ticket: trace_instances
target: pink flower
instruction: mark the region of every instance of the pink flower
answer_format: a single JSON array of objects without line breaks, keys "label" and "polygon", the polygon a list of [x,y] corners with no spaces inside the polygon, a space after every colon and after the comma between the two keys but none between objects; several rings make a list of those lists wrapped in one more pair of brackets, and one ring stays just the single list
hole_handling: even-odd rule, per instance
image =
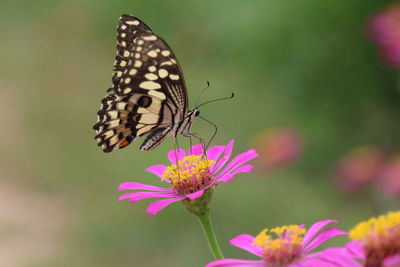
[{"label": "pink flower", "polygon": [[384,154],[379,148],[368,146],[358,147],[352,150],[341,160],[336,168],[335,173],[335,181],[338,187],[342,190],[347,192],[351,192],[356,190],[366,185],[371,182],[378,177],[382,168],[384,164]]},{"label": "pink flower", "polygon": [[400,266],[400,211],[396,212],[389,212],[388,214],[377,217],[370,218],[369,220],[357,224],[349,233],[349,237],[353,240],[346,245],[345,250],[341,249],[341,251],[347,253],[348,259],[353,259],[354,263],[347,266],[352,267],[359,267],[363,266],[370,267],[396,267]]},{"label": "pink flower", "polygon": [[400,156],[398,155],[395,157],[384,166],[382,171],[381,172],[378,182],[382,190],[386,193],[392,195],[400,195]]},{"label": "pink flower", "polygon": [[400,67],[400,7],[397,3],[380,12],[374,15],[370,20],[368,26],[369,33],[373,41],[377,44],[379,48],[379,52],[383,60],[389,67],[393,67],[395,68]]},{"label": "pink flower", "polygon": [[297,130],[286,128],[282,128],[280,129],[276,129],[268,130],[264,133],[263,133],[257,138],[259,139],[258,144],[260,155],[259,161],[261,165],[269,169],[271,169],[292,163],[297,159],[302,152],[303,148],[303,142],[301,137]]},{"label": "pink flower", "polygon": [[[341,261],[345,260],[343,256],[336,251],[331,252],[329,251],[323,252],[309,253],[314,249],[329,239],[341,235],[347,235],[347,233],[333,227],[323,230],[327,225],[337,221],[329,220],[325,220],[313,224],[307,232],[303,225],[292,225],[263,230],[259,235],[255,237],[247,234],[240,235],[230,240],[231,245],[247,251],[261,258],[258,260],[247,260],[228,258],[211,262],[205,267],[299,267],[313,266],[314,267],[335,267],[340,266]],[[270,236],[273,232],[276,237]]]},{"label": "pink flower", "polygon": [[214,146],[208,149],[204,156],[203,150],[201,145],[196,145],[190,148],[187,154],[181,149],[173,150],[168,153],[168,158],[173,165],[167,166],[160,164],[149,167],[147,171],[156,175],[166,182],[170,184],[170,188],[165,188],[132,182],[123,183],[119,186],[119,190],[136,190],[138,191],[122,194],[118,200],[129,199],[131,203],[135,203],[140,200],[148,198],[163,198],[154,202],[147,207],[147,214],[154,215],[167,206],[175,202],[185,199],[194,200],[200,198],[206,190],[210,189],[222,182],[230,182],[237,173],[252,172],[253,166],[245,163],[258,156],[254,149],[249,150],[236,156],[228,163],[229,158],[231,157],[234,141],[232,140],[225,146]]}]

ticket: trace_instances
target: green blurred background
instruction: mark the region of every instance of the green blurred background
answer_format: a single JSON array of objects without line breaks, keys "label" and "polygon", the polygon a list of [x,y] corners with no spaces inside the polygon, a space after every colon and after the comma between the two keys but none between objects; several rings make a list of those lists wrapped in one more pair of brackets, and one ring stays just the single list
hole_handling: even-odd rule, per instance
[{"label": "green blurred background", "polygon": [[[212,212],[216,230],[226,257],[250,257],[227,243],[229,239],[240,233],[257,234],[262,228],[295,223],[311,223],[317,220],[332,218],[340,220],[340,227],[347,230],[357,222],[399,206],[398,199],[386,196],[370,188],[355,194],[340,193],[332,184],[332,171],[337,161],[351,148],[366,144],[376,145],[395,151],[399,146],[399,114],[398,73],[384,68],[377,57],[376,48],[366,37],[365,24],[369,16],[392,2],[383,0],[325,1],[316,0],[188,1],[179,0],[163,1],[146,0],[138,1],[54,1],[2,0],[0,12],[1,41],[0,102],[1,139],[0,146],[0,266],[169,266],[174,267],[203,266],[212,259],[198,223],[178,202],[153,217],[144,214],[149,201],[142,201],[134,205],[117,202],[119,184],[128,180],[159,185],[158,179],[144,169],[156,163],[167,163],[166,154],[173,146],[170,139],[154,151],[143,153],[138,150],[140,141],[123,150],[105,154],[97,146],[92,129],[101,100],[110,84],[116,46],[116,27],[120,14],[127,13],[136,15],[167,41],[177,54],[184,72],[192,105],[208,79],[212,83],[204,99],[226,96],[233,91],[237,94],[233,100],[207,105],[201,111],[205,117],[219,125],[219,132],[213,143],[224,144],[231,139],[236,140],[235,153],[258,145],[254,138],[261,132],[272,127],[291,127],[298,130],[304,141],[304,152],[295,163],[273,172],[257,167],[251,175],[240,175],[231,183],[219,186],[214,197]],[[194,131],[208,137],[213,131],[207,124],[197,120]],[[344,238],[329,244],[344,244]]]}]

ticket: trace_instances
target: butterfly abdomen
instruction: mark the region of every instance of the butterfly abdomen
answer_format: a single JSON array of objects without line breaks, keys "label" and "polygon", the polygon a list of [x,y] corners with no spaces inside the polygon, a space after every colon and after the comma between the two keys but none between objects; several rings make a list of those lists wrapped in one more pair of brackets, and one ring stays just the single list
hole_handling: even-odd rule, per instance
[{"label": "butterfly abdomen", "polygon": [[166,137],[172,133],[172,126],[169,127],[157,129],[150,133],[146,138],[140,148],[141,151],[148,151],[153,149],[157,147]]}]

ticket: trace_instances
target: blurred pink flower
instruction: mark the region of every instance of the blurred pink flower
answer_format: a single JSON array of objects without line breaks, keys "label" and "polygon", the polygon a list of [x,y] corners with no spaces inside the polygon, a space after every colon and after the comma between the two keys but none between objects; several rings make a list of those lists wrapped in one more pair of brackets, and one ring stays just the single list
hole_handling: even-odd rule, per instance
[{"label": "blurred pink flower", "polygon": [[260,164],[270,169],[272,169],[284,165],[289,164],[296,160],[302,152],[303,148],[303,143],[302,139],[300,135],[296,130],[287,128],[282,128],[280,129],[272,129],[260,134],[258,138],[258,151],[260,152],[260,156],[259,160]]},{"label": "blurred pink flower", "polygon": [[[309,253],[314,249],[333,237],[341,235],[347,235],[347,233],[333,227],[323,230],[321,229],[336,221],[330,220],[325,220],[313,224],[307,232],[303,225],[292,225],[263,230],[259,235],[255,237],[247,234],[240,235],[230,240],[230,243],[234,246],[247,251],[261,258],[258,260],[248,260],[228,258],[211,262],[205,267],[269,267],[303,267],[308,266],[329,267],[346,266],[341,264],[346,259],[336,252],[331,255],[329,251],[323,253],[319,252],[313,253]],[[274,233],[276,237],[270,235]]]},{"label": "blurred pink flower", "polygon": [[245,163],[258,156],[254,149],[249,150],[236,156],[228,163],[229,158],[231,157],[234,141],[232,140],[225,146],[214,146],[208,149],[204,158],[203,149],[201,145],[196,145],[190,148],[187,154],[183,149],[173,150],[168,153],[168,158],[173,165],[167,166],[160,164],[149,167],[147,171],[156,175],[166,182],[170,184],[170,188],[165,188],[132,182],[123,183],[119,186],[119,190],[140,190],[135,192],[125,193],[120,196],[118,200],[129,199],[131,203],[135,203],[140,200],[148,198],[163,198],[154,202],[147,207],[147,214],[154,215],[167,206],[175,202],[185,199],[195,200],[201,197],[206,190],[214,187],[222,182],[230,182],[236,174],[246,172],[252,172],[253,166]]},{"label": "blurred pink flower", "polygon": [[384,166],[379,177],[378,182],[383,192],[393,195],[400,195],[400,155],[399,155],[395,157]]},{"label": "blurred pink flower", "polygon": [[378,177],[384,165],[384,155],[382,151],[378,148],[374,147],[365,146],[356,148],[350,151],[338,164],[335,171],[335,183],[340,189],[344,191],[351,192],[356,190],[369,183],[374,179]]},{"label": "blurred pink flower", "polygon": [[400,66],[400,4],[394,4],[385,9],[378,13],[372,16],[368,24],[368,31],[371,38],[378,46],[380,55],[383,61],[390,67],[396,68]]}]

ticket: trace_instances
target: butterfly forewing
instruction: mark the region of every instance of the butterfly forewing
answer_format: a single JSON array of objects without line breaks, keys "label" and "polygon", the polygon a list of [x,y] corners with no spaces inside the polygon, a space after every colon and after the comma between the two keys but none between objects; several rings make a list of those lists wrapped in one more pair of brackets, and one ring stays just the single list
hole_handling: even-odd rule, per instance
[{"label": "butterfly forewing", "polygon": [[110,94],[103,99],[101,108],[98,114],[98,123],[93,127],[97,132],[96,138],[105,153],[128,145],[137,137],[158,129],[172,129],[174,123],[183,119],[187,109],[187,94],[183,76],[175,55],[165,42],[151,31],[145,24],[135,17],[128,15],[122,15],[117,30],[117,54],[114,66],[113,87],[108,90]]}]

